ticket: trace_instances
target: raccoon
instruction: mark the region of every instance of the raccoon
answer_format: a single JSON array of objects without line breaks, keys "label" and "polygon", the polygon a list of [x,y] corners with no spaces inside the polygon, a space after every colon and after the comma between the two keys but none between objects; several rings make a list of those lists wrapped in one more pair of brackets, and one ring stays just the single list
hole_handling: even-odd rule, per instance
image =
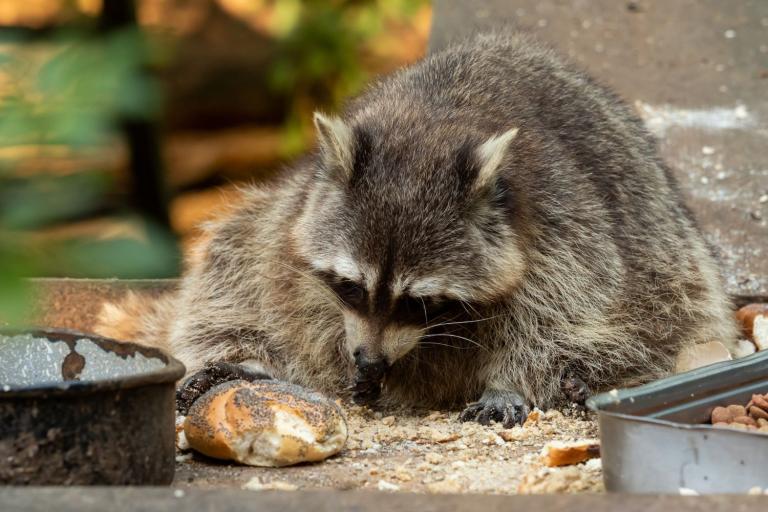
[{"label": "raccoon", "polygon": [[492,33],[480,35],[446,49],[373,84],[338,116],[315,113],[318,149],[296,165],[274,187],[245,189],[241,204],[211,226],[177,292],[151,304],[138,303],[107,311],[103,326],[130,319],[135,325],[125,336],[167,349],[195,373],[238,367],[335,394],[351,393],[358,402],[401,407],[466,407],[461,419],[521,423],[532,405],[547,407],[559,400],[563,379],[574,378],[592,390],[637,384],[669,374],[679,351],[688,345],[715,340],[729,344],[737,337],[732,313],[713,259],[652,139],[638,118],[614,95],[525,35]]}]

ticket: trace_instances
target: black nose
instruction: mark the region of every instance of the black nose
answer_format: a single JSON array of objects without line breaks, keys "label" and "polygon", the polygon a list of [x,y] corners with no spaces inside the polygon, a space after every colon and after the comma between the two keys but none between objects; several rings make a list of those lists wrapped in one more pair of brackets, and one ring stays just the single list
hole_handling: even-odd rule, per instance
[{"label": "black nose", "polygon": [[353,353],[358,374],[358,379],[369,381],[377,381],[383,379],[387,369],[388,365],[384,358],[369,358],[364,352],[358,349]]}]

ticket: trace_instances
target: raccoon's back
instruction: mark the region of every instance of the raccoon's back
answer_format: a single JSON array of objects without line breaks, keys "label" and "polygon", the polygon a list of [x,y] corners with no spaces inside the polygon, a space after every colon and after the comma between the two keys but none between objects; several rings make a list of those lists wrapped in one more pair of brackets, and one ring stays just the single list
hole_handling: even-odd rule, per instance
[{"label": "raccoon's back", "polygon": [[[642,344],[664,348],[647,353],[664,361],[664,366],[683,344],[718,339],[729,344],[736,333],[714,259],[682,199],[674,177],[659,157],[655,141],[639,119],[617,96],[543,46],[523,35],[482,35],[434,55],[379,87],[366,102],[376,104],[399,122],[413,118],[421,125],[444,123],[458,130],[476,130],[488,137],[516,127],[519,131],[506,175],[515,202],[522,203],[523,219],[515,219],[529,258],[529,268],[515,300],[531,312],[530,325],[556,325],[563,318],[562,332],[568,332],[572,321],[583,327],[581,339],[573,340],[573,352],[586,348],[611,347],[615,362]],[[610,367],[610,361],[601,355],[594,364]],[[649,361],[637,362],[638,369],[655,367]],[[432,143],[428,134],[422,136],[426,145]]]}]

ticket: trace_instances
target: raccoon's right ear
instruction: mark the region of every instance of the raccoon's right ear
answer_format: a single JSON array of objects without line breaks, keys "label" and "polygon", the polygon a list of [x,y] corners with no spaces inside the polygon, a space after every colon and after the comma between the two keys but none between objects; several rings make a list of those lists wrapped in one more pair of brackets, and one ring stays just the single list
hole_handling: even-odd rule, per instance
[{"label": "raccoon's right ear", "polygon": [[492,136],[477,149],[477,155],[479,166],[478,173],[472,188],[475,191],[483,190],[494,183],[499,172],[503,167],[503,161],[507,154],[510,143],[516,136],[518,132],[518,128],[512,128],[501,134]]},{"label": "raccoon's right ear", "polygon": [[337,116],[327,116],[315,111],[314,118],[320,152],[324,169],[328,172],[340,173],[338,177],[345,181],[351,177],[354,157],[353,152],[354,141],[352,129]]}]

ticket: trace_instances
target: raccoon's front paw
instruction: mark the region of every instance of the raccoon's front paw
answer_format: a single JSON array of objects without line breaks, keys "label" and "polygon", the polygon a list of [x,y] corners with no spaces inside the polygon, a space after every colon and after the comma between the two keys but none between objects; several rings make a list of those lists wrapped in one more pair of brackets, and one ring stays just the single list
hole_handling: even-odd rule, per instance
[{"label": "raccoon's front paw", "polygon": [[483,425],[489,425],[491,421],[501,422],[505,428],[510,428],[517,424],[523,424],[527,418],[530,409],[524,398],[518,393],[511,391],[490,390],[485,392],[479,401],[468,405],[458,418],[463,422],[474,420]]},{"label": "raccoon's front paw", "polygon": [[179,414],[186,415],[189,409],[196,399],[216,385],[233,380],[246,380],[250,382],[258,380],[271,379],[272,377],[264,373],[251,370],[241,365],[223,362],[207,363],[204,368],[188,378],[176,391],[176,407]]}]

